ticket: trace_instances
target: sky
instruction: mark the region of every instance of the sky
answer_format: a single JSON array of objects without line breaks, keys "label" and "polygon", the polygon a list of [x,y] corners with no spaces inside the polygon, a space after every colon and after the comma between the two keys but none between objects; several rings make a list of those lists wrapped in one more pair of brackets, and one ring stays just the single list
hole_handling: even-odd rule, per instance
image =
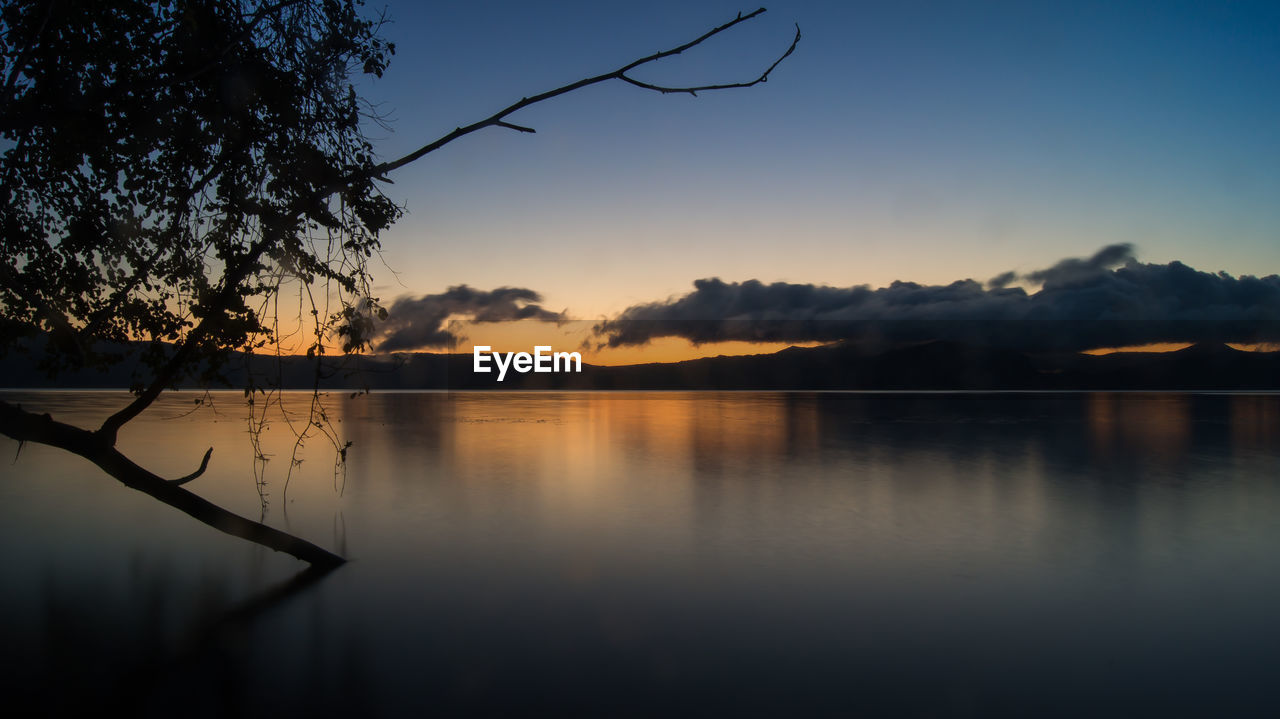
[{"label": "sky", "polygon": [[[533,135],[492,128],[470,135],[396,172],[389,193],[407,213],[383,238],[385,266],[374,271],[382,300],[444,292],[452,286],[530,288],[542,296],[541,306],[581,321],[612,317],[634,305],[691,293],[695,280],[884,287],[899,279],[932,285],[1037,269],[1127,243],[1142,263],[1181,262],[1203,271],[1258,275],[1280,273],[1280,4],[1273,3],[1112,2],[773,2],[767,13],[681,56],[635,73],[640,79],[677,84],[751,80],[788,46],[798,23],[804,38],[764,85],[695,96],[654,94],[620,83],[592,87],[522,111],[508,120],[538,129]],[[388,3],[383,33],[398,49],[385,78],[362,86],[389,126],[368,129],[382,157],[389,160],[520,99],[686,41],[756,6],[711,2]]]}]

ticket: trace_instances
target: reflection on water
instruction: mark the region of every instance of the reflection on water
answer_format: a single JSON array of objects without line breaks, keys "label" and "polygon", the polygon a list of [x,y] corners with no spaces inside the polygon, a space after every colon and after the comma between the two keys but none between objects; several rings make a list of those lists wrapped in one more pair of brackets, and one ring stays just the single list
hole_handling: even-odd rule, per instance
[{"label": "reflection on water", "polygon": [[[293,561],[226,537],[108,479],[86,462],[48,448],[27,446],[0,473],[0,548],[8,574],[1,593],[6,694],[63,710],[107,696],[135,713],[171,714],[176,702],[207,714],[571,713],[645,715],[692,707],[712,711],[904,715],[1257,714],[1280,699],[1270,677],[1280,661],[1280,576],[1279,397],[1272,395],[997,395],[724,393],[425,394],[329,397],[329,416],[353,446],[344,481],[332,473],[332,450],[319,439],[310,442],[284,495],[293,435],[277,420],[262,438],[270,454],[265,520],[353,558],[353,562],[305,592],[265,603],[244,621],[226,622],[227,611],[263,596],[299,570]],[[194,396],[177,394],[126,430],[121,443],[137,461],[164,475],[186,475],[211,444],[214,463],[191,488],[239,513],[260,516],[243,408],[235,395],[215,395],[214,408],[188,414]],[[123,397],[110,393],[33,393],[6,397],[82,423],[107,414]],[[162,670],[177,656],[189,670]]]}]

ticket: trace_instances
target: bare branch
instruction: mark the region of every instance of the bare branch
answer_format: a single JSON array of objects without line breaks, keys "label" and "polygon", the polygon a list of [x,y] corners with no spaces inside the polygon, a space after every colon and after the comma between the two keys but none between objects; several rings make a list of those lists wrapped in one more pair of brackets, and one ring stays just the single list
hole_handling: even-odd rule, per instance
[{"label": "bare branch", "polygon": [[331,568],[345,563],[344,559],[303,539],[232,513],[169,481],[163,479],[140,467],[94,433],[53,420],[48,414],[39,415],[0,400],[0,432],[19,441],[29,440],[64,449],[88,459],[123,484],[169,505],[218,530],[293,556],[319,568]]},{"label": "bare branch", "polygon": [[764,7],[745,15],[740,14],[735,19],[712,29],[695,39],[681,45],[631,62],[611,72],[583,79],[537,95],[523,98],[487,118],[466,126],[457,128],[448,134],[398,159],[380,164],[330,190],[335,191],[364,177],[379,177],[415,161],[457,139],[481,129],[497,126],[531,132],[530,128],[523,128],[504,122],[507,116],[528,106],[596,84],[612,80],[620,80],[645,89],[662,93],[688,93],[695,96],[697,92],[750,87],[766,81],[769,75],[782,61],[793,53],[801,37],[799,26],[789,47],[755,80],[748,82],[686,87],[666,87],[642,82],[628,76],[628,72],[640,66],[683,53],[716,35],[767,12]]},{"label": "bare branch", "polygon": [[535,129],[510,123],[503,121],[495,122],[496,126],[497,126],[525,133],[536,133]]},{"label": "bare branch", "polygon": [[198,469],[194,472],[181,478],[169,480],[169,483],[176,486],[180,486],[189,482],[197,478],[203,474],[207,468],[213,449],[211,446],[205,453]]},{"label": "bare branch", "polygon": [[770,73],[787,57],[792,54],[801,38],[800,28],[797,23],[794,39],[786,51],[780,56],[760,75],[756,79],[746,82],[697,86],[662,86],[637,80],[624,74],[620,74],[618,78],[637,87],[666,94],[675,93],[687,93],[696,97],[697,92],[751,87],[758,84],[766,82]]}]

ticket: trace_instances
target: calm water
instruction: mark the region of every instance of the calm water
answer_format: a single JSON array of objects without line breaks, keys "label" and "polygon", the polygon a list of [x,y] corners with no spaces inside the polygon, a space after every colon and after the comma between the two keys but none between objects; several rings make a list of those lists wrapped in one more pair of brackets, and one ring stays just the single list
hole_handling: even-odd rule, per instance
[{"label": "calm water", "polygon": [[[0,440],[0,529],[3,689],[7,700],[57,710],[118,704],[137,714],[247,715],[444,713],[642,715],[697,711],[706,714],[942,716],[1041,715],[1272,715],[1280,700],[1280,396],[1184,395],[635,394],[388,394],[328,399],[329,417],[352,447],[345,477],[334,474],[332,447],[312,438],[284,491],[293,434],[278,416],[265,434],[267,520],[354,560],[307,591],[228,616],[294,575],[297,562],[224,535],[117,483],[84,461],[53,449]],[[127,428],[121,447],[140,463],[166,476],[183,476],[214,446],[211,470],[188,487],[244,515],[262,515],[242,397],[215,394],[213,408],[190,413],[196,394],[175,394]],[[124,399],[115,393],[9,393],[5,397],[80,423],[99,418]]]}]

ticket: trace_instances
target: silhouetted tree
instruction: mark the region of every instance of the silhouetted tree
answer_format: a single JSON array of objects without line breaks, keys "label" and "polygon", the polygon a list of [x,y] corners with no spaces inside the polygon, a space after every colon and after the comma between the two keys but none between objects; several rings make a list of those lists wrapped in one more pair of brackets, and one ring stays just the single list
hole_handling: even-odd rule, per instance
[{"label": "silhouetted tree", "polygon": [[14,439],[54,445],[88,458],[119,480],[218,528],[325,567],[343,561],[326,550],[210,504],[181,486],[204,472],[208,452],[197,471],[179,480],[160,479],[115,450],[117,432],[179,381],[217,382],[230,352],[259,350],[280,340],[270,304],[287,282],[338,301],[333,313],[313,306],[311,353],[336,337],[346,352],[361,351],[369,338],[372,318],[384,312],[371,295],[367,260],[377,252],[379,235],[401,212],[378,188],[388,174],[467,134],[489,127],[534,132],[506,119],[520,109],[590,85],[615,80],[660,93],[690,93],[756,85],[793,51],[801,35],[764,72],[750,81],[702,86],[662,86],[634,78],[633,69],[682,52],[765,11],[742,15],[682,45],[514,103],[481,121],[459,128],[401,158],[381,162],[362,130],[367,118],[351,78],[361,74],[382,75],[395,48],[379,36],[380,20],[364,16],[356,0],[168,1],[34,0],[8,3],[0,13],[0,284],[0,352],[34,346],[49,373],[110,365],[121,360],[120,347],[144,346],[134,397],[95,429],[81,429],[0,401],[0,431]]}]

